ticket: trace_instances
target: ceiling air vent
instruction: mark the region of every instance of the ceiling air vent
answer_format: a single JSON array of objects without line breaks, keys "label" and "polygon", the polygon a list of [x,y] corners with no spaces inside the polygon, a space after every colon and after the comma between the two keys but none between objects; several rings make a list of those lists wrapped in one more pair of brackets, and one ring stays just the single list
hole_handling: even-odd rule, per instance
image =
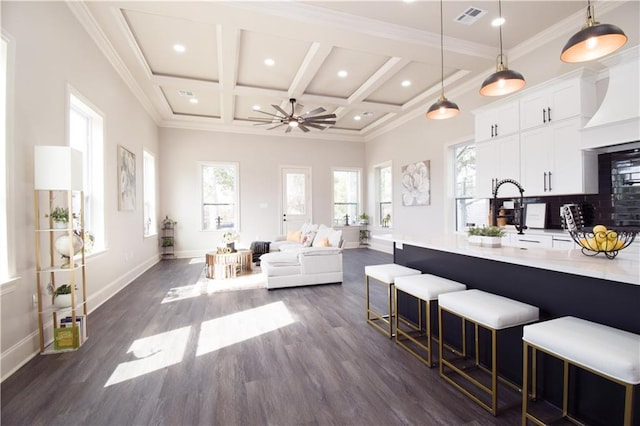
[{"label": "ceiling air vent", "polygon": [[456,22],[467,25],[471,25],[474,23],[488,11],[471,6],[467,8],[464,12],[457,16],[454,20]]},{"label": "ceiling air vent", "polygon": [[194,93],[190,91],[184,90],[179,90],[179,95],[185,97],[193,97],[194,95]]}]

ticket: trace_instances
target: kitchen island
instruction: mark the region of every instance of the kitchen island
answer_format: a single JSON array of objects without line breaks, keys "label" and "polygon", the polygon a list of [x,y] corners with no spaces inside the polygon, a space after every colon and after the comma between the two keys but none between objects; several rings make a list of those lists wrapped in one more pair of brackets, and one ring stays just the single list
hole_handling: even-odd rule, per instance
[{"label": "kitchen island", "polygon": [[[631,332],[640,334],[640,257],[636,247],[629,247],[612,260],[605,258],[603,254],[592,257],[583,255],[580,250],[560,250],[536,248],[522,249],[515,247],[486,248],[469,245],[465,235],[451,235],[428,238],[415,238],[397,235],[381,237],[394,242],[394,263],[406,266],[463,283],[469,288],[476,288],[540,307],[540,320],[544,320],[570,315]],[[588,373],[580,371],[575,373],[571,392],[575,403],[572,409],[589,423],[612,424],[617,423],[622,413],[623,393],[621,388]],[[499,369],[501,374],[521,384],[522,358],[521,333],[502,337],[499,353]],[[562,376],[560,363],[546,358],[541,364],[541,373],[545,381],[543,397],[556,405],[561,404],[561,389],[557,385]],[[399,298],[399,312],[413,318],[415,302],[407,295]],[[640,392],[635,392],[636,412],[640,406]],[[636,415],[635,424],[640,424],[640,415]]]}]

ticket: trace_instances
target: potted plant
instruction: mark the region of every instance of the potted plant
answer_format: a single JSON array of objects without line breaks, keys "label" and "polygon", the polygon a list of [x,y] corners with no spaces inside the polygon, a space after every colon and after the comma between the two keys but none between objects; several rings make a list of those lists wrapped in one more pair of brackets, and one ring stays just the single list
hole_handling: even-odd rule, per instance
[{"label": "potted plant", "polygon": [[369,216],[365,213],[363,213],[358,216],[360,226],[361,225],[368,225],[369,221]]},{"label": "potted plant", "polygon": [[484,227],[481,229],[482,241],[482,247],[501,247],[501,239],[505,234],[505,230],[497,226],[490,226],[488,227]]},{"label": "potted plant", "polygon": [[64,284],[54,289],[53,284],[49,284],[48,289],[53,298],[53,303],[56,307],[61,309],[71,307],[71,286],[68,284]]},{"label": "potted plant", "polygon": [[[53,227],[57,229],[62,229],[68,227],[68,223],[70,219],[69,212],[68,208],[64,207],[57,206],[48,214],[44,216],[53,220]],[[75,214],[73,216],[75,219]]]},{"label": "potted plant", "polygon": [[482,237],[481,235],[482,229],[479,227],[472,226],[474,227],[470,227],[467,231],[469,244],[479,246],[482,244]]},{"label": "potted plant", "polygon": [[177,221],[168,217],[168,214],[162,221],[163,229],[173,229],[174,227],[177,223]]}]

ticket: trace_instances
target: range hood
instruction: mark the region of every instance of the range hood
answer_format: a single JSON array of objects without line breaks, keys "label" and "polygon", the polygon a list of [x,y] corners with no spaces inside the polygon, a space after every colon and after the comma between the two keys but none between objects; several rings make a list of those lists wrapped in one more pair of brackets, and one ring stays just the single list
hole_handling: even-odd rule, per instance
[{"label": "range hood", "polygon": [[[599,61],[609,68],[609,82],[607,91],[601,104],[597,111],[585,126],[582,132],[582,149],[599,149],[621,144],[626,144],[640,141],[640,46],[636,46]],[[624,146],[619,149],[628,149]]]}]

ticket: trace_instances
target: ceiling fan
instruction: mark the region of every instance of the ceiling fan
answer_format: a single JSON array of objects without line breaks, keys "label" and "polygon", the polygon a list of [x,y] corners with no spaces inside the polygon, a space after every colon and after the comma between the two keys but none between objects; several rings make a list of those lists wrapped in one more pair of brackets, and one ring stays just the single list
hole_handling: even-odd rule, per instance
[{"label": "ceiling fan", "polygon": [[288,113],[278,105],[272,104],[272,106],[279,114],[275,114],[258,110],[253,111],[271,116],[271,118],[255,117],[249,117],[249,120],[259,122],[254,125],[264,125],[275,124],[266,130],[274,129],[282,126],[286,126],[285,133],[289,132],[296,126],[304,132],[308,132],[312,128],[323,130],[336,123],[336,114],[315,115],[326,111],[324,108],[320,107],[306,113],[299,115],[304,106],[296,103],[296,99],[292,98],[289,101],[291,105],[291,113]]}]

